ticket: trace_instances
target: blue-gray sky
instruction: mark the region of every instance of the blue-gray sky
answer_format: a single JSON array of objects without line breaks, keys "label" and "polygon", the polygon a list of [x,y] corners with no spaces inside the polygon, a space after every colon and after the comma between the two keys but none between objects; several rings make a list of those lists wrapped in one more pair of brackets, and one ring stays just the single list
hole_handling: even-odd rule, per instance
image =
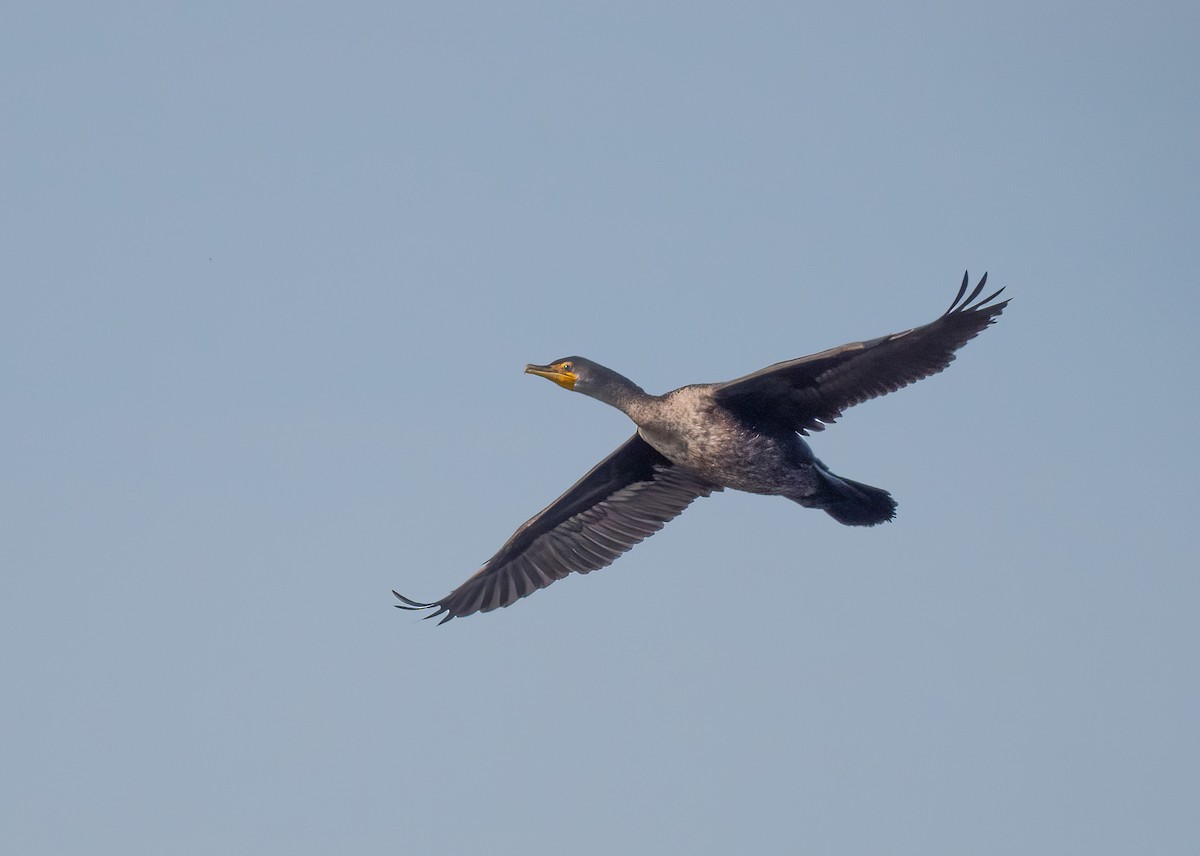
[{"label": "blue-gray sky", "polygon": [[[20,854],[469,853],[1191,854],[1200,844],[1200,736],[1195,383],[1200,164],[1200,15],[1191,3],[843,4],[12,3],[3,12],[0,365],[2,405],[2,849]],[[813,445],[836,472],[890,489],[901,504],[894,524],[855,530],[782,500],[728,493],[705,500],[605,571],[563,581],[509,609],[436,627],[392,608],[391,587],[423,600],[449,592],[531,515],[629,435],[623,415],[520,373],[524,364],[580,352],[656,390],[740,375],[765,364],[929,321],[948,305],[965,267],[1008,288],[1012,306],[945,374],[851,411]]]}]

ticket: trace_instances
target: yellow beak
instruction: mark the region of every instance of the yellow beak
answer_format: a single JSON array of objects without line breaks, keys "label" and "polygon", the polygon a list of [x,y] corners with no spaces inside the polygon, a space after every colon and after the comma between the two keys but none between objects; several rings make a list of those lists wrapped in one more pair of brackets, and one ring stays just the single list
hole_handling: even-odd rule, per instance
[{"label": "yellow beak", "polygon": [[560,366],[528,364],[525,369],[525,373],[537,375],[548,379],[569,390],[573,390],[578,376],[572,372],[563,370]]}]

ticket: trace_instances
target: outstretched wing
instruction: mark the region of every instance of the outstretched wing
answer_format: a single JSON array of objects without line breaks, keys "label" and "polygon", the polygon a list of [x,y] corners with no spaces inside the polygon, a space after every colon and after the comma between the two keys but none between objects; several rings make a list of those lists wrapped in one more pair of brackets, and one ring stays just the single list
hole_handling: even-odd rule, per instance
[{"label": "outstretched wing", "polygon": [[779,363],[714,387],[718,401],[751,421],[778,423],[803,434],[821,430],[851,406],[888,393],[944,370],[955,357],[955,351],[995,321],[1009,301],[991,303],[1004,289],[976,302],[987,280],[986,272],[970,295],[963,299],[969,285],[966,273],[956,298],[942,316],[929,324],[868,341],[851,343],[812,355]]},{"label": "outstretched wing", "polygon": [[573,572],[584,573],[603,568],[682,512],[693,500],[722,489],[674,466],[636,433],[549,506],[522,525],[484,567],[446,597],[433,603],[420,603],[393,592],[402,602],[400,609],[435,609],[427,618],[446,613],[440,624],[453,618],[501,608]]}]

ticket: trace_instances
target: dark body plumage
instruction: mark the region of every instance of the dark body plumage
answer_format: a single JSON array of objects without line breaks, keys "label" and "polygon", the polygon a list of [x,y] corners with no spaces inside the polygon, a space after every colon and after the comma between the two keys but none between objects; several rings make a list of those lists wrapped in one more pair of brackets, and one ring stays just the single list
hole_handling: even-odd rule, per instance
[{"label": "dark body plumage", "polygon": [[800,435],[823,429],[849,407],[900,388],[944,369],[954,358],[954,352],[995,320],[1009,301],[992,303],[1002,289],[979,301],[987,274],[967,297],[967,276],[949,310],[929,324],[869,341],[857,342],[772,366],[726,383],[689,385],[660,396],[650,395],[624,376],[584,358],[572,357],[525,369],[622,410],[638,425],[636,433],[554,502],[523,525],[485,566],[444,599],[422,604],[395,593],[404,609],[430,609],[443,620],[503,607],[573,572],[584,573],[604,567],[680,513],[695,499],[727,488],[786,497],[804,506],[821,509],[845,525],[872,526],[894,518],[896,504],[887,491],[834,475],[815,455]]}]

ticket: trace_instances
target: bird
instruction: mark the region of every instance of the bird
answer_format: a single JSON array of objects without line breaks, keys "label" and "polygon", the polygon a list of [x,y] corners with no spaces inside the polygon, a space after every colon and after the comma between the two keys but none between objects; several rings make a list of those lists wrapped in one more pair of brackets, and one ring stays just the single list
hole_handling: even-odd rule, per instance
[{"label": "bird", "polygon": [[1003,288],[977,301],[987,282],[986,272],[968,296],[968,274],[949,308],[931,323],[874,339],[851,343],[780,363],[723,383],[689,385],[655,396],[614,370],[577,355],[544,364],[528,364],[524,371],[619,409],[636,424],[636,432],[551,504],[524,523],[483,567],[441,600],[420,603],[393,591],[401,609],[427,611],[426,618],[442,617],[438,623],[507,606],[573,573],[585,574],[605,567],[684,511],[695,500],[729,488],[756,494],[779,495],[808,508],[820,509],[845,526],[873,526],[894,520],[897,504],[888,491],[834,474],[814,453],[804,437],[833,423],[847,408],[894,391],[946,369],[957,350],[997,320],[1009,301],[994,302]]}]

